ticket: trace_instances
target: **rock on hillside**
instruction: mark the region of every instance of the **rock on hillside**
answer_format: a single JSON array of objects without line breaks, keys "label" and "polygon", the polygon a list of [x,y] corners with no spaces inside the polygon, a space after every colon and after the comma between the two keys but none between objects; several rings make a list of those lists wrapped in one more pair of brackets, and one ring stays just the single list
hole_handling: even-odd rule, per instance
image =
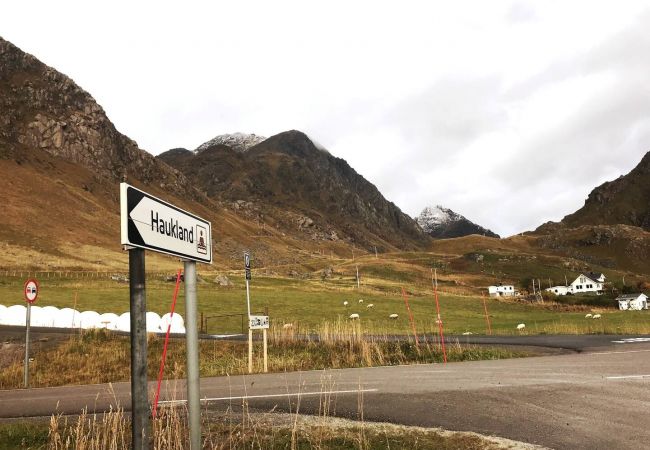
[{"label": "rock on hillside", "polygon": [[151,155],[137,147],[137,143],[117,131],[102,109],[91,96],[68,77],[21,50],[9,42],[0,38],[0,107],[2,111],[0,118],[0,157],[15,157],[20,155],[22,149],[41,149],[52,155],[83,166],[104,177],[118,181],[125,173],[145,183],[155,183],[167,190],[186,194],[193,191],[185,178]]},{"label": "rock on hillside", "polygon": [[287,131],[271,137],[241,153],[223,144],[214,145],[196,153],[177,149],[159,155],[160,159],[181,171],[211,197],[231,202],[236,209],[257,209],[256,218],[262,221],[266,217],[304,231],[313,239],[337,240],[341,239],[370,248],[415,248],[427,243],[428,239],[415,222],[392,203],[386,200],[373,184],[360,175],[343,160],[318,147],[308,136],[298,131]]},{"label": "rock on hillside", "polygon": [[424,232],[435,238],[454,238],[474,234],[496,238],[500,236],[470,221],[463,216],[447,208],[438,205],[434,207],[426,207],[416,219],[417,222]]}]

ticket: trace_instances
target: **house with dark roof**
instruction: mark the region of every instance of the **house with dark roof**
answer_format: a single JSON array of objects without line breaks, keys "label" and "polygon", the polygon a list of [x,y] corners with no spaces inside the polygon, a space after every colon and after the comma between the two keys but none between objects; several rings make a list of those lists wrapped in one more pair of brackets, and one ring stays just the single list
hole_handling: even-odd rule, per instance
[{"label": "house with dark roof", "polygon": [[589,272],[585,274],[581,273],[572,283],[566,286],[556,286],[545,289],[547,292],[551,292],[557,295],[568,295],[586,293],[594,293],[598,295],[603,295],[605,274]]}]

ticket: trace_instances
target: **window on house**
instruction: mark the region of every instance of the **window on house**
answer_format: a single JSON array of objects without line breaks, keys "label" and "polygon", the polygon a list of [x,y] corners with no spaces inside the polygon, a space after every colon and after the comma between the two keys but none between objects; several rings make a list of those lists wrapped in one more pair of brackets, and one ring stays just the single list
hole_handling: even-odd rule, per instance
[{"label": "window on house", "polygon": [[582,285],[578,285],[577,284],[576,289],[580,290],[578,289],[582,289]]}]

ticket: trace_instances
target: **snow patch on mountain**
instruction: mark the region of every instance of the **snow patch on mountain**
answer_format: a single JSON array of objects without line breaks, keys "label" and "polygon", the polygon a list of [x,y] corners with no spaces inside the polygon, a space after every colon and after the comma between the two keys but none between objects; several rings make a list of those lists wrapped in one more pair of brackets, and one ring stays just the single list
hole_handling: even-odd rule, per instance
[{"label": "snow patch on mountain", "polygon": [[237,132],[238,133],[224,134],[217,136],[196,148],[195,153],[197,153],[216,145],[225,145],[237,151],[242,152],[246,151],[251,147],[260,143],[267,139],[265,137],[254,134],[249,134]]},{"label": "snow patch on mountain", "polygon": [[470,221],[463,216],[439,205],[432,207],[426,207],[415,220],[424,232],[435,238],[452,238],[475,234],[498,238],[499,236],[491,231],[480,226]]},{"label": "snow patch on mountain", "polygon": [[437,229],[442,225],[444,225],[464,219],[464,217],[447,208],[443,208],[440,204],[433,207],[426,207],[416,219],[417,222],[424,231],[428,233]]}]

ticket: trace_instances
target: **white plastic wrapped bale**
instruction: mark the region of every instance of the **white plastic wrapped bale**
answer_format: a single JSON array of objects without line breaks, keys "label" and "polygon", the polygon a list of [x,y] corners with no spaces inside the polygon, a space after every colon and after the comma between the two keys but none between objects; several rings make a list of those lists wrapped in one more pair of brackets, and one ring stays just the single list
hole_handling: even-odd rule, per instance
[{"label": "white plastic wrapped bale", "polygon": [[98,321],[100,328],[105,328],[109,330],[116,330],[119,317],[116,313],[104,313],[99,316]]},{"label": "white plastic wrapped bale", "polygon": [[130,313],[128,312],[124,312],[126,313],[121,314],[118,319],[116,323],[116,330],[121,331],[130,332]]},{"label": "white plastic wrapped bale", "polygon": [[6,325],[25,326],[26,312],[26,307],[23,305],[13,305],[8,307],[3,317],[2,316],[3,323],[1,324]]},{"label": "white plastic wrapped bale", "polygon": [[59,312],[59,308],[52,306],[44,306],[41,311],[43,317],[42,322],[44,327],[54,327],[54,322]]},{"label": "white plastic wrapped bale", "polygon": [[0,304],[0,324],[2,324],[3,317],[6,313],[7,307],[3,305]]},{"label": "white plastic wrapped bale", "polygon": [[30,315],[30,325],[36,327],[42,327],[47,326],[45,323],[45,318],[43,312],[43,308],[39,307],[41,306],[32,305]]},{"label": "white plastic wrapped bale", "polygon": [[64,308],[59,310],[55,318],[53,326],[59,328],[79,328],[80,324],[80,312],[76,310],[69,308]]},{"label": "white plastic wrapped bale", "polygon": [[185,332],[184,322],[183,317],[176,313],[172,317],[170,313],[167,313],[161,317],[161,331],[166,332],[168,327],[171,321],[171,327],[170,332],[175,333],[184,334]]},{"label": "white plastic wrapped bale", "polygon": [[146,331],[148,332],[157,333],[161,332],[161,317],[157,313],[153,312],[146,312]]},{"label": "white plastic wrapped bale", "polygon": [[97,311],[84,311],[80,313],[79,321],[81,329],[86,329],[101,328],[103,324],[99,323],[100,315]]}]

